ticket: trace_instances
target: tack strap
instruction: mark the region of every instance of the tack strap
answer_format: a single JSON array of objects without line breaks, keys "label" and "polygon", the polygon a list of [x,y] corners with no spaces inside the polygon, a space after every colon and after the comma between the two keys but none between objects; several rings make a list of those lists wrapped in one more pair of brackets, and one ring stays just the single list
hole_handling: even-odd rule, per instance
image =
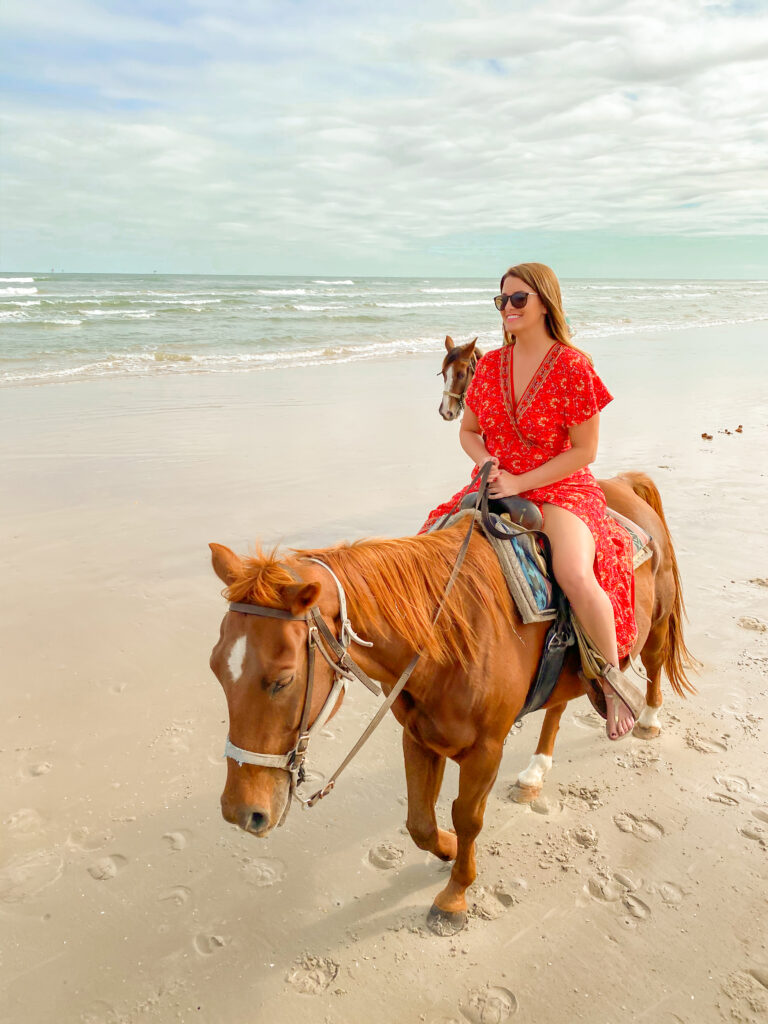
[{"label": "tack strap", "polygon": [[284,609],[275,608],[243,603],[229,602],[229,610],[264,617],[269,617],[286,620],[299,621],[307,621],[307,615],[295,615]]}]

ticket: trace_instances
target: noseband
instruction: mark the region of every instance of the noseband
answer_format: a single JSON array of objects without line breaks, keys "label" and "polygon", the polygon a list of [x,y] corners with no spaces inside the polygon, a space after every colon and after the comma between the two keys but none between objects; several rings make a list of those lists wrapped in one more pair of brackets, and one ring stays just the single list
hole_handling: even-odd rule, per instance
[{"label": "noseband", "polygon": [[[307,684],[296,746],[284,754],[267,754],[249,751],[233,744],[228,735],[224,755],[241,765],[248,764],[286,770],[290,776],[289,799],[279,824],[282,825],[294,796],[304,805],[310,804],[297,791],[305,776],[304,764],[310,739],[328,720],[339,698],[346,690],[348,683],[356,678],[377,696],[382,692],[380,686],[372,680],[349,657],[347,649],[352,641],[360,645],[370,647],[374,645],[356,635],[347,616],[346,599],[341,583],[331,568],[319,559],[306,558],[323,567],[333,577],[339,596],[341,627],[339,640],[334,636],[316,605],[302,615],[295,615],[284,609],[234,602],[229,603],[229,610],[251,615],[293,621],[304,621],[307,626]],[[311,726],[309,720],[314,684],[315,651],[320,653],[333,671],[335,678],[328,696]]]}]

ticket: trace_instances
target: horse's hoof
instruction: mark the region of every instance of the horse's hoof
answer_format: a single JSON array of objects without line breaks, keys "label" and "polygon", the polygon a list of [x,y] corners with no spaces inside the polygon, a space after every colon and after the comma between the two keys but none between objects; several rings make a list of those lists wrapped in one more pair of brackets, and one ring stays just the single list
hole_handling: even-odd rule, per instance
[{"label": "horse's hoof", "polygon": [[662,730],[657,726],[645,726],[638,723],[633,728],[632,733],[634,737],[644,740],[649,740],[658,738]]},{"label": "horse's hoof", "polygon": [[526,786],[517,782],[509,789],[509,798],[514,802],[522,804],[526,804],[531,803],[539,797],[543,786]]},{"label": "horse's hoof", "polygon": [[433,904],[427,916],[427,925],[433,933],[439,936],[451,936],[456,934],[466,926],[467,916],[466,911],[452,912],[443,910]]}]

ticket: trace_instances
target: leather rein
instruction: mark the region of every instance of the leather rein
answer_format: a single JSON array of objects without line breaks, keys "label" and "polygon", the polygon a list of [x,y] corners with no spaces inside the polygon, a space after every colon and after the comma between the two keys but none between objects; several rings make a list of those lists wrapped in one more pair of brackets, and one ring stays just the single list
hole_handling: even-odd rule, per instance
[{"label": "leather rein", "polygon": [[[356,678],[377,696],[383,691],[350,657],[347,650],[351,642],[368,647],[374,645],[356,635],[347,616],[346,600],[342,584],[331,568],[319,558],[305,558],[323,567],[333,578],[339,594],[341,628],[339,640],[333,633],[315,604],[304,615],[294,615],[285,609],[234,602],[229,603],[229,610],[246,614],[292,621],[304,621],[307,626],[307,684],[296,744],[286,754],[268,754],[250,751],[234,745],[228,734],[224,754],[238,763],[275,768],[287,771],[290,776],[289,798],[278,826],[283,825],[294,796],[304,807],[312,807],[331,792],[339,775],[359,751],[392,706],[406,684],[421,657],[421,652],[416,652],[360,737],[325,785],[306,799],[297,791],[305,776],[304,766],[310,739],[326,723],[348,683]],[[313,723],[308,724],[314,686],[315,652],[320,653],[331,668],[335,678],[328,696]],[[451,573],[432,621],[434,625],[442,611],[463,563],[476,521],[471,518]],[[475,507],[480,506],[486,487],[491,464],[487,462],[473,480],[481,479]]]}]

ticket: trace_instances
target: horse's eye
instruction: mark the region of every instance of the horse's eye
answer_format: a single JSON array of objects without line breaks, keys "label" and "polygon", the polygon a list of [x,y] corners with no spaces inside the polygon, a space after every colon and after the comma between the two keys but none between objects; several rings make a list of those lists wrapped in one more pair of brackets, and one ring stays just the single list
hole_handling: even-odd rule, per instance
[{"label": "horse's eye", "polygon": [[278,679],[267,684],[267,688],[272,696],[274,696],[278,693],[283,690],[293,682],[294,677],[292,674],[291,676]]},{"label": "horse's eye", "polygon": [[462,370],[458,372],[457,377],[460,379],[464,378],[466,374],[464,370]]}]

